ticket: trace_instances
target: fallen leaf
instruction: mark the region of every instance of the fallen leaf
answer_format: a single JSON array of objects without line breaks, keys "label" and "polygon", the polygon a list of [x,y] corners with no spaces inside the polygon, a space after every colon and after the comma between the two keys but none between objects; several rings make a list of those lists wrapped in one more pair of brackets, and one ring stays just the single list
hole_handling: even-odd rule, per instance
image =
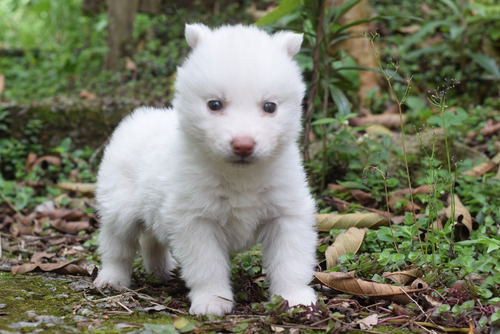
[{"label": "fallen leaf", "polygon": [[61,274],[80,275],[87,276],[91,276],[96,268],[94,264],[87,260],[83,259],[57,263],[30,263],[14,266],[12,266],[11,271],[12,275],[24,274],[30,272],[42,271],[43,272],[53,272]]},{"label": "fallen leaf", "polygon": [[385,134],[391,136],[395,135],[394,134],[390,129],[382,125],[376,124],[371,124],[373,125],[369,125],[365,128],[365,132],[368,134]]},{"label": "fallen leaf", "polygon": [[365,330],[369,330],[373,327],[378,324],[378,314],[374,313],[375,314],[372,314],[363,319],[359,320],[358,323],[360,327],[360,329]]},{"label": "fallen leaf", "polygon": [[0,94],[2,94],[5,89],[5,78],[4,74],[0,74]]},{"label": "fallen leaf", "polygon": [[421,26],[419,25],[412,25],[410,26],[406,26],[399,28],[399,31],[406,34],[411,34],[415,33],[420,30]]},{"label": "fallen leaf", "polygon": [[48,260],[53,259],[56,255],[53,253],[39,252],[37,252],[33,254],[30,259],[30,262],[35,263],[42,262],[44,258],[45,259]]},{"label": "fallen leaf", "polygon": [[84,215],[83,211],[79,210],[61,209],[52,209],[54,210],[49,210],[45,211],[40,214],[41,217],[48,217],[51,219],[59,219],[59,218],[71,221],[77,220],[82,218]]},{"label": "fallen leaf", "polygon": [[349,119],[349,124],[352,126],[366,126],[375,124],[379,125],[383,125],[388,128],[396,128],[400,127],[402,118],[403,124],[406,123],[407,115],[402,115],[401,119],[399,114],[391,114],[383,114],[371,115],[364,117],[353,117]]},{"label": "fallen leaf", "polygon": [[414,203],[413,208],[412,210],[411,200],[410,202],[410,200],[400,196],[391,195],[390,197],[389,195],[389,206],[392,212],[398,213],[400,214],[403,212],[414,212],[419,213],[422,209],[419,205]]},{"label": "fallen leaf", "polygon": [[480,132],[481,134],[489,136],[490,135],[492,135],[498,132],[500,132],[500,122],[496,122],[498,123],[488,125],[483,128]]},{"label": "fallen leaf", "polygon": [[28,171],[28,174],[32,169],[32,167],[35,162],[37,158],[37,156],[35,153],[31,152],[30,152],[27,157],[26,159],[25,166],[26,171]]},{"label": "fallen leaf", "polygon": [[63,219],[57,219],[53,220],[50,220],[50,225],[55,229],[62,232],[72,234],[77,234],[79,233],[77,232],[90,230],[91,228],[89,221],[69,222]]},{"label": "fallen leaf", "polygon": [[397,284],[400,284],[405,285],[413,281],[418,278],[422,277],[423,274],[421,270],[417,268],[415,268],[410,270],[398,272],[385,272],[382,274],[382,278],[386,278]]},{"label": "fallen leaf", "polygon": [[[423,194],[430,194],[431,190],[429,186],[430,185],[424,185],[414,188],[412,188],[412,195]],[[402,189],[391,192],[392,195],[399,196],[405,196],[410,194],[410,189],[408,188],[404,188],[406,189]]]},{"label": "fallen leaf", "polygon": [[[456,228],[458,232],[457,236],[462,240],[465,240],[469,238],[469,236],[473,229],[473,225],[472,218],[469,212],[465,206],[461,202],[458,195],[454,194],[454,204],[455,208],[454,217],[454,221],[457,222]],[[451,198],[448,198],[448,206],[446,209],[446,216],[450,219],[452,215]]]},{"label": "fallen leaf", "polygon": [[348,193],[355,199],[359,202],[364,205],[367,205],[375,203],[375,198],[370,194],[362,190],[358,189],[350,189],[338,184],[335,184],[331,183],[333,184],[328,184],[328,189],[336,191],[340,193]]},{"label": "fallen leaf", "polygon": [[46,156],[42,156],[36,159],[36,160],[33,165],[33,167],[37,167],[35,166],[42,167],[48,164],[48,165],[61,166],[62,162],[60,157],[47,155]]},{"label": "fallen leaf", "polygon": [[158,312],[163,311],[167,309],[168,308],[162,305],[154,305],[156,306],[146,307],[145,306],[144,311],[152,313],[153,312]]},{"label": "fallen leaf", "polygon": [[356,227],[361,228],[366,227],[371,229],[375,229],[381,226],[389,226],[389,219],[376,213],[354,213],[352,214],[345,214],[341,215],[337,214],[317,214],[317,221],[318,219],[317,227],[318,231],[324,232],[328,232],[332,229],[346,229],[350,227]]},{"label": "fallen leaf", "polygon": [[97,95],[94,93],[88,91],[84,89],[82,89],[79,94],[79,97],[83,99],[89,100],[93,100],[97,98]]},{"label": "fallen leaf", "polygon": [[478,177],[483,175],[490,171],[498,165],[493,162],[489,161],[486,161],[462,173],[463,175],[467,175],[473,177]]},{"label": "fallen leaf", "polygon": [[416,283],[414,282],[411,287],[405,286],[398,286],[373,282],[357,278],[356,279],[352,273],[334,272],[325,273],[321,272],[316,272],[315,277],[323,284],[335,290],[354,295],[385,299],[401,304],[409,304],[412,300],[408,295],[412,293],[419,292],[426,290],[428,286],[424,281],[420,280]]},{"label": "fallen leaf", "polygon": [[407,316],[411,316],[411,312],[406,308],[394,303],[392,304],[391,305],[392,309],[392,313],[397,316],[402,316],[400,315]]},{"label": "fallen leaf", "polygon": [[79,192],[83,194],[89,195],[93,195],[96,187],[94,183],[78,183],[62,182],[55,185],[59,188],[66,191],[70,191]]},{"label": "fallen leaf", "polygon": [[355,227],[350,227],[346,232],[339,234],[336,238],[334,243],[327,248],[325,252],[325,256],[327,264],[327,269],[331,269],[331,268],[336,266],[339,262],[338,258],[342,255],[352,253],[356,253],[361,245],[366,235],[367,229],[359,229]]}]

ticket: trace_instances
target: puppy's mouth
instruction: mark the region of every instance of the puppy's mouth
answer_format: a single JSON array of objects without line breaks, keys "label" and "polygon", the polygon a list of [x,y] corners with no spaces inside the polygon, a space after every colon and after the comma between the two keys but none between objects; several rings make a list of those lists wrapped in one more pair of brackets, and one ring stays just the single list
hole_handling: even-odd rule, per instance
[{"label": "puppy's mouth", "polygon": [[233,157],[228,160],[231,164],[232,164],[236,166],[247,166],[252,164],[255,162],[255,158],[247,157]]},{"label": "puppy's mouth", "polygon": [[250,161],[245,159],[242,159],[238,160],[230,161],[235,165],[240,166],[244,166],[252,164],[252,161]]}]

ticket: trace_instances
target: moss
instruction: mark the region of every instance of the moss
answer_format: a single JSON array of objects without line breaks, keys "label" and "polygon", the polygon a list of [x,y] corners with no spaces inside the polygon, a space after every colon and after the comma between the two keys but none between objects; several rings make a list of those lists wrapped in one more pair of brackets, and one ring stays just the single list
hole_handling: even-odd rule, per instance
[{"label": "moss", "polygon": [[[13,330],[9,326],[10,324],[22,321],[35,321],[31,319],[27,311],[31,311],[40,316],[70,317],[72,312],[71,307],[82,297],[69,291],[67,286],[70,281],[65,279],[51,279],[47,277],[39,276],[13,276],[8,273],[0,273],[0,300],[7,306],[2,311],[7,314],[0,317],[0,330]],[[42,324],[36,328],[44,328],[45,324]],[[50,328],[55,330],[58,326]]]}]

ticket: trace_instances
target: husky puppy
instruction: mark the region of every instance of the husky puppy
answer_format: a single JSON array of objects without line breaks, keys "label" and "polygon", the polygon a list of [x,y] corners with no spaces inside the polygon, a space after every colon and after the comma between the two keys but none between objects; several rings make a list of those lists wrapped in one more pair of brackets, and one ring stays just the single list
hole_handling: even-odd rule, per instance
[{"label": "husky puppy", "polygon": [[106,149],[98,176],[96,195],[101,222],[98,250],[102,260],[102,269],[95,281],[96,288],[108,287],[119,290],[130,285],[132,265],[136,252],[140,248],[146,270],[165,281],[170,279],[172,270],[179,264],[181,276],[190,290],[190,313],[197,315],[209,314],[222,315],[231,311],[233,304],[230,276],[230,255],[260,243],[272,295],[280,295],[292,305],[315,303],[317,298],[309,284],[313,274],[317,235],[315,231],[315,204],[309,192],[297,142],[301,128],[301,104],[305,89],[299,68],[293,59],[301,47],[302,35],[282,31],[271,35],[255,27],[241,26],[224,26],[213,30],[201,24],[186,25],[185,36],[192,51],[178,70],[172,109],[139,108],[121,122]]}]

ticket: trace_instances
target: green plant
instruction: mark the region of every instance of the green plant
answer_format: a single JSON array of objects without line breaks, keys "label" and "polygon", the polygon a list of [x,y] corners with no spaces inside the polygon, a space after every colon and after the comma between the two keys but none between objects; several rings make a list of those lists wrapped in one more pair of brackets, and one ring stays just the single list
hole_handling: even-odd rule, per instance
[{"label": "green plant", "polygon": [[[495,93],[494,83],[500,81],[500,73],[496,64],[494,52],[487,51],[490,45],[497,47],[500,42],[499,30],[500,14],[500,6],[492,1],[477,1],[463,0],[457,1],[442,0],[438,1],[424,1],[427,10],[422,9],[424,5],[408,4],[394,8],[383,1],[376,1],[377,5],[384,14],[388,24],[394,25],[393,45],[397,45],[397,53],[388,50],[388,57],[398,59],[398,61],[407,65],[408,70],[415,74],[414,81],[429,86],[439,87],[442,78],[453,78],[463,83],[456,88],[456,100],[461,99],[462,103],[481,102],[488,96]],[[412,32],[405,35],[400,32],[408,29]],[[473,91],[473,96],[463,93]],[[427,87],[416,87],[422,91]]]}]

